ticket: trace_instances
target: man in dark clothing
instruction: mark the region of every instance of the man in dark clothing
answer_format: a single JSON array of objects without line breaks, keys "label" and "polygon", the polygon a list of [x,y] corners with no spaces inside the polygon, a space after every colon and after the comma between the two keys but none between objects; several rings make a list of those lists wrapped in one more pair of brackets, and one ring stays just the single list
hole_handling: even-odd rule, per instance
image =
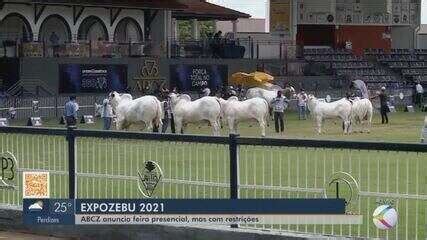
[{"label": "man in dark clothing", "polygon": [[382,124],[388,124],[388,112],[390,112],[388,105],[388,97],[386,93],[386,88],[384,87],[382,87],[380,92],[378,96],[377,97],[379,98],[380,102],[380,111],[382,120]]},{"label": "man in dark clothing", "polygon": [[281,134],[283,134],[284,130],[284,111],[286,108],[289,101],[285,98],[287,97],[282,96],[282,91],[278,91],[277,93],[277,97],[272,100],[271,105],[273,107],[274,115],[275,127],[276,133],[279,133],[279,129]]}]

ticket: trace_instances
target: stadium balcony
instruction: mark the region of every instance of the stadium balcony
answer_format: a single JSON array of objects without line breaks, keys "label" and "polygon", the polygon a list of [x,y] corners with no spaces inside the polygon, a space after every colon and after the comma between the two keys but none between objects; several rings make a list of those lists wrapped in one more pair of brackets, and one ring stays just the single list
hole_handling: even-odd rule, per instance
[{"label": "stadium balcony", "polygon": [[[28,57],[49,58],[54,57],[69,58],[80,58],[101,57],[108,58],[135,57],[156,56],[153,50],[161,48],[166,54],[165,56],[171,58],[211,58],[240,59],[244,58],[249,59],[293,59],[298,58],[302,55],[298,53],[298,48],[294,43],[287,41],[268,41],[254,40],[250,38],[224,38],[216,43],[212,39],[190,40],[185,40],[169,39],[165,46],[161,46],[153,41],[137,42],[119,42],[97,41],[90,41],[82,40],[74,42],[68,42],[60,44],[54,46],[49,43],[43,42],[26,42],[12,41],[5,43],[0,52],[0,57]],[[339,58],[343,61],[346,60]]]}]

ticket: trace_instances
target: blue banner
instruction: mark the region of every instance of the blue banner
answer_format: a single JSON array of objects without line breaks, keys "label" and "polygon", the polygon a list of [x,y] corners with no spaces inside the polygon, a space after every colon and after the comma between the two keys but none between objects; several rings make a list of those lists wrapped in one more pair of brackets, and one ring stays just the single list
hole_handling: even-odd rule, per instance
[{"label": "blue banner", "polygon": [[[225,219],[223,223],[236,222],[240,223],[242,221],[226,220],[234,216],[246,216],[246,218],[257,218],[259,221],[274,222],[269,216],[294,216],[298,215],[315,216],[334,216],[345,215],[345,199],[241,199],[237,200],[221,199],[152,199],[148,200],[136,199],[78,199],[74,200],[64,199],[24,199],[23,207],[24,223],[28,225],[43,224],[65,225],[82,224],[118,224],[120,219],[120,224],[128,223],[132,224],[149,223],[156,224],[161,216],[174,216],[177,218],[190,219],[187,221],[180,221],[180,224],[201,223],[197,219],[201,217],[220,216]],[[152,216],[152,219],[147,219],[143,221],[139,218]]]},{"label": "blue banner", "polygon": [[192,91],[199,91],[205,88],[210,88],[211,90],[215,90],[221,87],[228,82],[228,65],[170,65],[170,82],[172,87],[177,87],[179,91],[183,92]]},{"label": "blue banner", "polygon": [[35,225],[39,224],[43,225],[47,224],[52,225],[75,225],[75,205],[74,200],[64,199],[23,199],[23,212],[24,224],[29,225]]},{"label": "blue banner", "polygon": [[59,66],[59,79],[60,77],[59,93],[107,93],[113,91],[124,92],[127,88],[127,65],[97,65],[67,64],[63,64]]},{"label": "blue banner", "polygon": [[342,199],[241,199],[237,200],[219,199],[178,199],[156,200],[147,200],[111,199],[113,200],[104,199],[100,200],[96,199],[78,199],[76,202],[76,214],[170,214],[345,214],[345,201]]}]

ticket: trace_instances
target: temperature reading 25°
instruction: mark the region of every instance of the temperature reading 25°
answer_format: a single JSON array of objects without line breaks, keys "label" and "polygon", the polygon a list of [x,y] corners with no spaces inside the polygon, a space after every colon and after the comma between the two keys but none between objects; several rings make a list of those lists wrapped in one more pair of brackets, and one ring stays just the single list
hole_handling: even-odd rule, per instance
[{"label": "temperature reading 25\u00b0", "polygon": [[57,213],[65,213],[71,210],[72,210],[72,203],[70,202],[55,202],[54,205],[54,212]]}]

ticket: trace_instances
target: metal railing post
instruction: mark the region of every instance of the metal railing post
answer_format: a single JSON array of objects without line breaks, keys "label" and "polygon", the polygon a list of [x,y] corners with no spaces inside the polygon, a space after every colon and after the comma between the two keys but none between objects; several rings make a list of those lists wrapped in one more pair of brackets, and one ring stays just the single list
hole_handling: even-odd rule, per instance
[{"label": "metal railing post", "polygon": [[[230,134],[229,138],[230,138],[229,146],[230,160],[230,199],[238,199],[239,197],[239,165],[238,148],[237,139],[239,135],[234,134]],[[238,225],[234,224],[230,226],[237,229]]]},{"label": "metal railing post", "polygon": [[75,199],[77,190],[76,187],[76,172],[75,145],[75,135],[74,131],[76,128],[76,126],[69,126],[67,130],[67,137],[66,137],[68,144],[68,161],[69,181],[69,199]]},{"label": "metal railing post", "polygon": [[256,59],[259,59],[259,44],[257,41],[256,50]]}]

